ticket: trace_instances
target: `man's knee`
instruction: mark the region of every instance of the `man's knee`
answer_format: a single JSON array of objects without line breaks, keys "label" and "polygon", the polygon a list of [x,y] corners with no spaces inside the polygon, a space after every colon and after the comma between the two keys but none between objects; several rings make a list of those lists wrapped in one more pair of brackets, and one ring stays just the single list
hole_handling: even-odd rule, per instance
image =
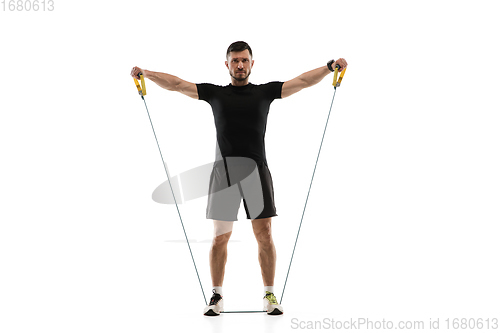
[{"label": "man's knee", "polygon": [[258,242],[263,244],[267,244],[272,242],[272,236],[271,223],[270,219],[267,221],[263,221],[253,220],[259,222],[254,222],[254,233],[256,238]]},{"label": "man's knee", "polygon": [[214,236],[213,240],[212,245],[218,247],[227,245],[228,242],[232,233],[231,231],[221,235],[215,236]]}]

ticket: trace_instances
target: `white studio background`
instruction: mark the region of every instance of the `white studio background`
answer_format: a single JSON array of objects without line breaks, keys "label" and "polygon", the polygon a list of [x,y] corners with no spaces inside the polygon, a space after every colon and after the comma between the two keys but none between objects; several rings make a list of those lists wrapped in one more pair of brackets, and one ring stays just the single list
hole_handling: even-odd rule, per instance
[{"label": "white studio background", "polygon": [[[313,1],[298,3],[279,1],[230,2],[218,1],[96,1],[74,2],[54,0],[54,11],[9,10],[7,1],[0,12],[1,53],[0,114],[1,163],[0,256],[0,332],[163,332],[175,328],[223,332],[263,330],[267,332],[293,330],[292,319],[316,321],[329,317],[424,321],[451,318],[492,318],[500,313],[498,251],[500,182],[498,77],[499,67],[497,1]],[[149,119],[129,73],[133,66],[172,74],[194,83],[229,84],[224,58],[228,44],[241,39],[252,45],[255,62],[250,82],[286,81],[325,64],[331,58],[344,57],[349,64],[342,86],[337,91],[284,298],[285,316],[272,319],[259,315],[224,315],[219,318],[203,318],[201,292],[175,206],[156,204],[151,198],[152,191],[166,178]],[[267,155],[274,182],[278,214],[273,223],[278,257],[276,288],[279,299],[333,93],[332,74],[315,86],[272,104],[266,134]],[[147,104],[160,146],[172,176],[210,162],[214,157],[215,133],[210,105],[161,88],[147,80]],[[241,214],[231,241],[225,284],[226,304],[234,309],[260,310],[261,281],[251,226]],[[204,217],[206,197],[179,205],[207,299],[212,292],[207,258],[213,226]]]}]

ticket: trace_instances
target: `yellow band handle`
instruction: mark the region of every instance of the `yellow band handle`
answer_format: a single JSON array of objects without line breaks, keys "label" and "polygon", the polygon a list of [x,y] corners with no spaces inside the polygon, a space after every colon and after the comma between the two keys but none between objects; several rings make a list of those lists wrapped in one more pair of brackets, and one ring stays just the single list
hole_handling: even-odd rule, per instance
[{"label": "yellow band handle", "polygon": [[[146,94],[146,90],[144,78],[141,72],[139,75],[140,76],[141,84],[141,86],[139,83],[137,79],[135,78],[133,78],[136,86],[138,90],[140,96],[145,96]],[[142,89],[141,87],[142,84]]]},{"label": "yellow band handle", "polygon": [[345,73],[346,69],[346,68],[343,69],[337,82],[338,73],[338,69],[341,67],[338,65],[336,65],[334,72],[334,77],[332,85],[336,88],[340,86],[341,83]]},{"label": "yellow band handle", "polygon": [[335,88],[337,83],[337,79],[338,73],[339,65],[336,65],[334,72],[334,77],[332,85],[333,85]]},{"label": "yellow band handle", "polygon": [[343,71],[342,71],[337,83],[336,82],[336,87],[339,87],[341,83],[346,70],[346,69],[345,67]]}]

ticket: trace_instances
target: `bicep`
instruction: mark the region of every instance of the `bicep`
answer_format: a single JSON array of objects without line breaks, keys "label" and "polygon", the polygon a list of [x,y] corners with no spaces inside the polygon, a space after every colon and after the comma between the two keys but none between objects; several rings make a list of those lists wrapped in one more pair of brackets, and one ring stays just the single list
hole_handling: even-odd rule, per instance
[{"label": "bicep", "polygon": [[198,90],[196,84],[180,79],[180,82],[177,87],[176,91],[177,91],[185,95],[195,99],[199,99],[198,92]]},{"label": "bicep", "polygon": [[287,81],[283,83],[281,97],[284,98],[289,96],[301,90],[306,87],[306,82],[299,77],[294,78],[294,79]]}]

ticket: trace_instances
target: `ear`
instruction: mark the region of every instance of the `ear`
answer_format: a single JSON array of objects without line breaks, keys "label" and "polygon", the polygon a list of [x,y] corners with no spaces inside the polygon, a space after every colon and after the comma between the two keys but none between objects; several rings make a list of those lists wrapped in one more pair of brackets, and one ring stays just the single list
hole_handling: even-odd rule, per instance
[{"label": "ear", "polygon": [[252,63],[252,68],[254,64],[254,60],[252,60],[251,65]]},{"label": "ear", "polygon": [[226,62],[225,60],[225,64],[228,69],[229,69],[228,64],[227,60]]}]

